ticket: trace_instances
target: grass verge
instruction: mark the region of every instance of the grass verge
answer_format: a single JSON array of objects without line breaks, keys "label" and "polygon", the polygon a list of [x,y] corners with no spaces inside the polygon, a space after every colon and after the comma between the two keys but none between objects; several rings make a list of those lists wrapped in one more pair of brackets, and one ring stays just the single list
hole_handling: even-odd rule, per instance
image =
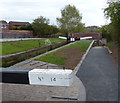
[{"label": "grass verge", "polygon": [[[0,51],[0,55],[4,55],[16,53],[20,52],[25,51],[36,48],[48,45],[49,44],[47,40],[46,42],[46,39],[36,39],[34,40],[23,40],[10,42],[0,43],[0,47],[2,51],[1,53]],[[59,42],[63,40],[64,39],[54,38],[49,38],[49,40],[51,43],[51,44]]]}]

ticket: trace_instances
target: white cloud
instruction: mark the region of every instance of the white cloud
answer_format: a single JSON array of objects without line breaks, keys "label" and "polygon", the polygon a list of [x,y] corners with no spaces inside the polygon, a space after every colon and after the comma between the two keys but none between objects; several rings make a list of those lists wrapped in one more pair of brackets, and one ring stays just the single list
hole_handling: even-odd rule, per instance
[{"label": "white cloud", "polygon": [[104,8],[105,4],[106,4],[106,0],[18,0],[0,0],[0,8],[1,18],[8,20],[19,20],[24,21],[22,20],[33,22],[31,21],[41,15],[46,17],[50,19],[52,24],[53,23],[56,24],[56,17],[60,17],[61,13],[60,10],[64,8],[66,6],[64,5],[72,4],[70,5],[75,5],[78,10],[79,8],[79,10],[83,17],[83,19],[82,21],[87,25],[100,25],[104,24],[104,20],[102,8]]}]

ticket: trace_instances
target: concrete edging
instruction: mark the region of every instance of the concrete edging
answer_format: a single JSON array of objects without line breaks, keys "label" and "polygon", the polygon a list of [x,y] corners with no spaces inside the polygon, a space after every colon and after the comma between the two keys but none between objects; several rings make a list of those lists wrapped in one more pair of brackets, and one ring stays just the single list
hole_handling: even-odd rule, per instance
[{"label": "concrete edging", "polygon": [[79,69],[79,68],[83,62],[88,53],[92,46],[94,42],[94,39],[92,42],[85,53],[82,57],[81,61],[80,61],[73,71],[74,73],[75,75]]},{"label": "concrete edging", "polygon": [[105,46],[104,47],[105,49],[106,47],[110,55],[111,53],[112,55],[112,52],[109,47]]}]

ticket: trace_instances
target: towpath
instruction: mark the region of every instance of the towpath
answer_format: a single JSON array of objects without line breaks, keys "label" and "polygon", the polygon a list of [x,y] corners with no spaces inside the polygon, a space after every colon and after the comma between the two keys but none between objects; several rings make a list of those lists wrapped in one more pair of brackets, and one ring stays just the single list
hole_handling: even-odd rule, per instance
[{"label": "towpath", "polygon": [[80,78],[84,85],[86,89],[86,101],[117,101],[118,99],[118,68],[111,56],[109,54],[106,48],[100,47],[94,47],[92,48],[91,48],[87,56],[83,62],[77,73],[77,77]]}]

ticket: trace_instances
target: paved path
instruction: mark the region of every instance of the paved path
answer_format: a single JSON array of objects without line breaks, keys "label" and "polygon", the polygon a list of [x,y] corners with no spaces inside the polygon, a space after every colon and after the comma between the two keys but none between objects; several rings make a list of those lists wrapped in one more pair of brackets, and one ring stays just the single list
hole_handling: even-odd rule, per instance
[{"label": "paved path", "polygon": [[86,89],[86,101],[117,101],[118,99],[118,70],[117,66],[112,58],[109,54],[106,48],[100,47],[92,47],[87,56],[83,62],[78,72],[77,71],[77,76],[81,79]]}]

